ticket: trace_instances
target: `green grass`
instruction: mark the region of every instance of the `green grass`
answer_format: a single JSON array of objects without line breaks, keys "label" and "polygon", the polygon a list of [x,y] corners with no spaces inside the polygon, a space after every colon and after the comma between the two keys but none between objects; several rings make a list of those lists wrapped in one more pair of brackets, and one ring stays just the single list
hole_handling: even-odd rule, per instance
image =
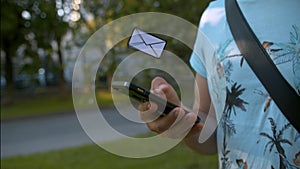
[{"label": "green grass", "polygon": [[107,152],[96,145],[89,145],[73,148],[61,150],[35,154],[27,156],[21,156],[9,158],[1,159],[1,169],[203,169],[217,169],[217,156],[206,156],[200,155],[192,151],[182,144],[179,145],[167,152],[161,155],[149,158],[139,159],[133,159],[117,156]]},{"label": "green grass", "polygon": [[[171,150],[161,155],[149,158],[139,159],[133,159],[121,157],[112,154],[95,145],[87,145],[79,147],[34,154],[27,156],[19,156],[1,159],[1,169],[154,169],[194,169],[198,168],[211,169],[217,168],[217,160],[216,156],[204,156],[197,154],[181,144]],[[43,114],[67,111],[73,109],[73,105],[71,96],[59,97],[50,96],[48,97],[43,97],[15,100],[14,104],[7,106],[1,108],[1,119],[5,119],[28,116],[35,116]],[[110,93],[104,92],[97,92],[97,99],[100,106],[109,106],[113,105]],[[125,139],[118,142],[124,143]]]},{"label": "green grass", "polygon": [[[40,115],[58,113],[72,111],[74,110],[73,105],[72,97],[71,94],[62,96],[58,95],[58,96],[51,94],[53,95],[43,96],[37,96],[39,97],[30,96],[23,98],[15,99],[11,104],[3,106],[1,106],[1,120],[32,116],[36,116]],[[112,106],[113,104],[111,96],[111,94],[107,92],[97,92],[97,97],[96,97],[100,107],[107,106]]]},{"label": "green grass", "polygon": [[113,105],[113,102],[111,93],[106,91],[101,91],[97,92],[96,96],[97,102],[100,107],[108,107]]},{"label": "green grass", "polygon": [[70,96],[58,97],[52,96],[48,96],[50,97],[39,97],[35,98],[19,99],[15,100],[12,104],[6,106],[2,106],[1,109],[1,119],[8,119],[20,117],[32,116],[45,114],[54,113],[72,110],[73,109],[73,105],[72,100]]}]

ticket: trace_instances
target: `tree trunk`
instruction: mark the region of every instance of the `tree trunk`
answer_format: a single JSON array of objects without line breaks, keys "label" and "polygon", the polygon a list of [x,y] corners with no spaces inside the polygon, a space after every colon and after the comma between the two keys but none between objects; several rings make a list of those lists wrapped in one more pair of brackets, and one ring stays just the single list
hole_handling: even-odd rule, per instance
[{"label": "tree trunk", "polygon": [[286,169],[286,167],[283,162],[283,160],[284,160],[282,156],[278,155],[280,156],[280,169]]},{"label": "tree trunk", "polygon": [[14,80],[13,68],[12,57],[13,51],[11,50],[12,49],[6,48],[5,53],[5,68],[6,88],[4,93],[5,95],[5,97],[0,97],[4,99],[1,99],[1,105],[4,104],[9,104],[13,102],[14,90],[14,83],[13,78]]},{"label": "tree trunk", "polygon": [[275,143],[277,150],[279,154],[280,162],[280,169],[286,169],[286,167],[284,163],[284,159],[285,161],[284,156],[286,158],[284,149],[283,148],[280,144],[281,143]]},{"label": "tree trunk", "polygon": [[111,86],[113,74],[110,72],[108,72],[107,75],[106,84],[107,82],[106,86],[107,84],[107,89],[110,93],[111,91]]},{"label": "tree trunk", "polygon": [[59,69],[60,85],[60,92],[62,95],[66,94],[66,83],[64,75],[64,71],[63,58],[61,47],[61,43],[60,40],[57,40],[58,50],[59,65]]}]

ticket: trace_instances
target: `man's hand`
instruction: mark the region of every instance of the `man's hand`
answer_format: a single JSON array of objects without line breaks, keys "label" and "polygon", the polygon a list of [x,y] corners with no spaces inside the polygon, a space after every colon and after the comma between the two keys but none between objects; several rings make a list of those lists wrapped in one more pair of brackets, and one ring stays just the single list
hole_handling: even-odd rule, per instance
[{"label": "man's hand", "polygon": [[[197,114],[193,113],[187,113],[180,107],[175,108],[164,117],[159,117],[157,110],[157,105],[151,101],[142,104],[139,106],[140,116],[143,121],[147,122],[147,125],[150,130],[166,137],[179,139],[183,139],[183,138],[187,139],[197,137],[203,127],[202,123],[194,124],[197,118]],[[173,103],[180,106],[181,103],[173,87],[169,84],[161,77],[157,77],[152,80],[151,88],[151,92],[152,92]]]}]

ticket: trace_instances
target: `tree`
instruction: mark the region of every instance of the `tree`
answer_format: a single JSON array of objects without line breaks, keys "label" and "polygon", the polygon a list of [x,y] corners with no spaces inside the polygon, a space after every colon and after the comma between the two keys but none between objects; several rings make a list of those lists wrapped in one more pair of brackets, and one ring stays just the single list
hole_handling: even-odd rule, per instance
[{"label": "tree", "polygon": [[[99,28],[109,22],[122,16],[138,12],[146,12],[151,11],[171,13],[184,18],[197,25],[201,13],[209,1],[199,1],[193,0],[186,2],[168,0],[161,2],[154,0],[144,0],[140,1],[130,0],[121,1],[117,0],[104,1],[92,0],[88,1],[76,0],[72,1],[68,0],[57,0],[53,1],[47,0],[28,0],[24,1],[16,0],[1,0],[1,49],[5,54],[5,72],[8,88],[13,89],[13,76],[14,66],[12,61],[17,50],[21,45],[25,47],[24,55],[33,59],[34,63],[26,65],[26,69],[30,68],[34,72],[38,68],[44,66],[47,72],[47,65],[51,63],[56,64],[52,59],[54,55],[58,57],[57,67],[60,73],[61,87],[63,91],[65,85],[64,70],[64,64],[63,51],[65,47],[62,42],[67,32],[73,31],[73,39],[78,46],[82,47],[87,38]],[[45,58],[44,65],[41,59],[40,52],[41,50]],[[180,56],[185,56],[183,50],[178,50]],[[113,47],[113,52],[120,53],[119,49]],[[108,71],[114,71],[109,68]],[[111,72],[107,74],[112,74]]]},{"label": "tree", "polygon": [[284,131],[291,127],[291,124],[289,123],[285,125],[278,131],[277,130],[277,126],[273,118],[268,118],[270,122],[272,130],[272,135],[267,134],[269,133],[261,132],[260,135],[264,137],[265,137],[269,140],[265,146],[264,152],[264,154],[269,147],[269,152],[271,153],[274,147],[275,146],[279,156],[280,162],[280,169],[285,169],[286,167],[284,161],[286,157],[285,152],[281,144],[287,144],[291,146],[292,146],[292,143],[288,140],[283,138]]},{"label": "tree", "polygon": [[[64,93],[66,82],[64,76],[64,66],[62,50],[63,50],[62,41],[64,36],[70,28],[69,29],[68,21],[63,20],[64,15],[58,16],[58,10],[57,6],[58,1],[48,1],[37,0],[33,1],[29,1],[26,5],[23,5],[25,11],[29,12],[31,17],[30,18],[30,25],[27,30],[27,33],[31,33],[34,34],[35,39],[31,39],[31,44],[35,42],[36,46],[35,50],[42,49],[46,52],[46,60],[48,60],[47,64],[52,61],[51,57],[55,53],[58,57],[58,66],[60,81],[60,88],[62,93]],[[46,66],[47,69],[47,65]]]},{"label": "tree", "polygon": [[[15,55],[17,50],[21,45],[25,46],[24,55],[26,55],[34,60],[39,60],[40,58],[39,50],[43,50],[46,55],[46,60],[52,60],[51,58],[55,53],[58,57],[58,68],[60,76],[60,82],[61,90],[64,90],[65,83],[64,74],[63,56],[62,51],[63,50],[62,41],[64,36],[69,29],[68,20],[64,20],[63,18],[67,13],[60,16],[58,12],[59,8],[57,4],[60,1],[52,1],[34,0],[24,1],[10,0],[12,1],[5,0],[1,0],[1,50],[3,50],[5,54],[5,72],[7,83],[7,88],[10,94],[13,92],[14,86],[14,71],[13,58]],[[35,62],[25,66],[24,68],[33,67],[38,68],[42,66],[40,62]],[[38,72],[35,70],[31,72]]]},{"label": "tree", "polygon": [[[197,0],[192,0],[188,2],[184,1],[164,0],[165,1],[147,0],[136,1],[134,0],[127,0],[121,1],[117,0],[103,1],[90,0],[92,1],[83,1],[79,8],[81,8],[80,13],[82,19],[78,21],[77,25],[84,26],[92,33],[96,31],[100,27],[109,22],[120,17],[131,14],[139,12],[147,12],[152,11],[157,12],[161,12],[173,14],[183,18],[197,25],[199,21],[201,14],[210,1],[210,0],[199,1]],[[121,49],[125,47],[127,43],[126,43],[117,44],[119,48],[115,48],[111,49],[110,54],[110,61],[105,62],[106,69],[100,73],[107,75],[106,79],[108,79],[108,86],[110,86],[110,81],[111,77],[114,72],[120,58],[115,55],[122,53]],[[168,49],[177,55],[181,57],[184,61],[188,61],[190,54],[191,50],[187,50],[188,48],[184,48],[182,44],[175,40],[170,38],[168,45]]]},{"label": "tree", "polygon": [[[14,75],[13,58],[15,57],[16,53],[17,50],[20,45],[24,43],[25,39],[23,32],[24,30],[24,21],[21,16],[21,12],[22,10],[19,6],[15,5],[14,1],[5,0],[1,0],[1,49],[4,53],[4,58],[5,62],[4,67],[5,76],[7,83],[7,90],[10,96],[12,96],[14,92],[14,81],[13,83]],[[2,68],[1,71],[3,71]]]},{"label": "tree", "polygon": [[228,150],[227,143],[227,136],[230,137],[234,134],[236,133],[235,124],[233,124],[231,119],[232,111],[236,116],[236,108],[238,108],[242,110],[242,111],[246,111],[245,104],[249,104],[240,97],[242,95],[245,90],[245,88],[240,88],[242,87],[241,85],[237,85],[237,83],[234,83],[229,91],[228,87],[226,87],[226,99],[225,106],[222,119],[223,135],[222,156],[221,161],[222,159],[222,168],[229,168],[230,166],[230,160],[228,156],[230,152],[230,150]]}]

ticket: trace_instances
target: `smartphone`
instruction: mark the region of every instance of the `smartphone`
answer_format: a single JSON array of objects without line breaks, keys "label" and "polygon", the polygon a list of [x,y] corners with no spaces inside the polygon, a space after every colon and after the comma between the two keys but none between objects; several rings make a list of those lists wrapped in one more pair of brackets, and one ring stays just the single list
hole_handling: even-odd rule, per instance
[{"label": "smartphone", "polygon": [[[124,94],[128,94],[129,96],[130,97],[139,102],[142,103],[148,102],[150,97],[150,99],[151,101],[156,103],[158,107],[158,111],[161,112],[162,112],[161,117],[165,116],[175,108],[179,106],[169,101],[168,101],[161,97],[156,94],[153,93],[142,87],[130,82],[124,81],[114,81],[112,84],[112,88]],[[201,120],[199,116],[197,116],[197,119],[195,123],[199,123]],[[185,112],[190,113],[191,111],[185,109],[184,108]]]}]

